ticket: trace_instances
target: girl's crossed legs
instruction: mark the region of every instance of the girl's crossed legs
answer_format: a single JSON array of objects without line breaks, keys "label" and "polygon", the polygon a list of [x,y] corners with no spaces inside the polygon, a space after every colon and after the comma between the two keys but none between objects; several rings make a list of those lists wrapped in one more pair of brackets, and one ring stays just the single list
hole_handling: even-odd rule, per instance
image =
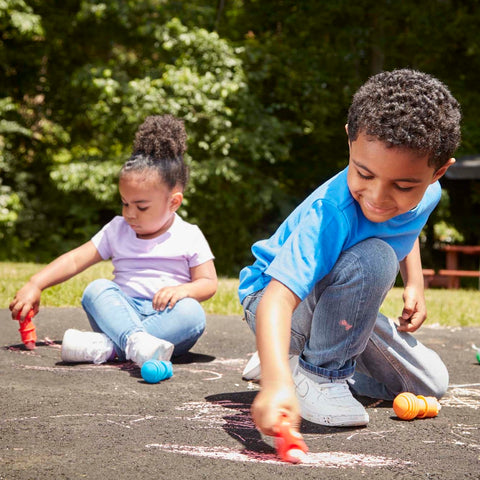
[{"label": "girl's crossed legs", "polygon": [[134,333],[144,331],[153,336],[172,343],[175,347],[173,355],[178,356],[188,352],[204,332],[206,321],[205,313],[199,302],[190,298],[181,299],[173,308],[162,311],[158,311],[153,308],[151,300],[130,297],[124,294],[117,284],[110,280],[99,279],[90,283],[85,290],[82,299],[82,304],[93,330],[105,334],[113,341],[117,355],[121,359],[125,359],[125,350],[128,338]]}]

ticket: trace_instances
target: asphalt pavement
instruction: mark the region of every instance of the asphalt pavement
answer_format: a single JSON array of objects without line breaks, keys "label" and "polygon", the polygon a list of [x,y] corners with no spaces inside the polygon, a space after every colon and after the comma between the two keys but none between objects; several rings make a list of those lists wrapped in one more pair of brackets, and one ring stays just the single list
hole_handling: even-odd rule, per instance
[{"label": "asphalt pavement", "polygon": [[141,377],[139,368],[129,362],[116,362],[100,365],[62,363],[60,355],[61,341],[66,328],[90,329],[82,309],[43,308],[35,319],[38,337],[36,350],[28,351],[21,345],[17,322],[10,319],[10,312],[3,308],[0,313],[0,480],[27,479],[232,479],[269,479],[273,476],[289,479],[381,478],[386,479],[480,479],[480,368],[471,344],[480,344],[480,328],[443,328],[425,325],[415,336],[438,352],[450,370],[450,388],[441,402],[442,408],[438,417],[404,422],[395,416],[390,402],[361,399],[368,408],[371,423],[364,428],[329,428],[302,421],[301,430],[310,451],[304,464],[293,465],[282,462],[276,455],[272,438],[260,435],[251,421],[249,410],[259,386],[241,379],[241,371],[256,347],[253,336],[240,316],[209,316],[206,332],[191,353],[174,361],[172,378],[157,384],[147,384]]}]

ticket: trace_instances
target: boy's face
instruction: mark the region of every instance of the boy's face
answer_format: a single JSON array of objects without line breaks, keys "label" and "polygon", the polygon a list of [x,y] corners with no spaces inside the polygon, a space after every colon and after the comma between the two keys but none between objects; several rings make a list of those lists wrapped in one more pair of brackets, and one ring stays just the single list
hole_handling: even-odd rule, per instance
[{"label": "boy's face", "polygon": [[347,181],[350,192],[360,206],[363,213],[368,220],[377,223],[386,221],[394,217],[407,212],[416,207],[423,197],[428,186],[438,180],[455,161],[453,158],[437,171],[428,165],[428,156],[420,156],[409,150],[396,147],[388,148],[383,142],[360,133],[355,141],[349,143],[350,154]]}]

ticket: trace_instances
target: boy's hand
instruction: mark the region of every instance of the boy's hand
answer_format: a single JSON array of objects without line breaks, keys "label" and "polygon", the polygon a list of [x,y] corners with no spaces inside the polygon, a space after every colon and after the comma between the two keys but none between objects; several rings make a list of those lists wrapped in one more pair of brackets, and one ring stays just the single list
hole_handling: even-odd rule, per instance
[{"label": "boy's hand", "polygon": [[188,293],[188,288],[184,285],[175,286],[165,287],[159,290],[155,295],[152,301],[153,307],[156,310],[162,311],[168,308],[173,308],[178,301],[189,296]]},{"label": "boy's hand", "polygon": [[414,332],[421,326],[427,317],[426,305],[424,296],[423,289],[414,287],[406,287],[403,294],[404,306],[401,317],[398,318],[400,324],[397,330],[403,332]]},{"label": "boy's hand", "polygon": [[17,316],[20,314],[21,321],[23,321],[30,310],[33,309],[35,313],[38,313],[41,295],[41,289],[36,284],[31,281],[29,281],[17,292],[9,307],[12,313],[12,319],[17,320]]},{"label": "boy's hand", "polygon": [[254,400],[251,410],[252,416],[256,426],[263,434],[273,436],[276,434],[276,426],[281,415],[285,415],[295,431],[297,430],[301,420],[299,408],[294,386],[290,384],[285,385],[281,385],[272,385],[263,387]]}]

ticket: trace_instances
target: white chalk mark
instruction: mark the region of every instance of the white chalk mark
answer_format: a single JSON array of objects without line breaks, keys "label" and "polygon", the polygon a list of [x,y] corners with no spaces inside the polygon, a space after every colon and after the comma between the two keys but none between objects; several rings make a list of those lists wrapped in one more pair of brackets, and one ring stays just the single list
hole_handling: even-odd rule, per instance
[{"label": "white chalk mark", "polygon": [[131,429],[131,427],[130,425],[126,425],[118,422],[112,421],[114,420],[107,419],[107,423],[111,423],[116,425],[122,427],[122,428]]},{"label": "white chalk mark", "polygon": [[45,371],[54,372],[77,371],[77,372],[94,371],[105,371],[132,370],[140,368],[131,362],[126,362],[124,363],[120,363],[102,364],[98,365],[82,363],[80,364],[76,364],[73,366],[61,366],[49,367],[43,366],[23,365],[19,365],[15,367],[20,369],[27,370]]},{"label": "white chalk mark", "polygon": [[155,420],[160,420],[166,418],[172,418],[168,415],[160,416],[156,416],[148,415],[138,418],[138,415],[132,414],[101,413],[79,413],[77,414],[64,414],[52,415],[44,417],[33,416],[27,417],[16,417],[0,419],[0,423],[19,422],[23,422],[35,420],[54,419],[70,418],[95,417],[109,417],[119,419],[123,419],[127,420],[131,424],[142,421]]},{"label": "white chalk mark", "polygon": [[480,388],[475,388],[480,386],[477,382],[476,384],[450,385],[450,386],[445,396],[441,401],[442,406],[461,408],[465,408],[480,409]]},{"label": "white chalk mark", "polygon": [[[451,429],[451,434],[461,440],[453,440],[452,443],[465,445],[469,448],[480,450],[480,443],[471,443],[472,441],[475,442],[475,441],[480,442],[479,431],[479,425],[472,425],[458,424]],[[472,438],[472,436],[476,436],[478,438]]]},{"label": "white chalk mark", "polygon": [[470,383],[468,384],[455,384],[449,385],[448,389],[453,388],[462,388],[467,387],[480,386],[480,383]]},{"label": "white chalk mark", "polygon": [[[264,453],[247,450],[237,450],[224,447],[213,447],[193,446],[169,444],[147,444],[145,448],[154,448],[167,452],[207,458],[244,462],[260,463],[278,465],[290,465],[290,464],[280,461],[276,455],[272,453]],[[304,462],[295,466],[295,468],[303,467],[340,468],[371,467],[384,467],[401,466],[412,463],[386,457],[361,454],[355,454],[344,452],[322,452],[320,453],[308,453],[305,458]]]},{"label": "white chalk mark", "polygon": [[151,415],[148,415],[142,418],[136,419],[131,421],[131,423],[141,422],[149,420],[156,418],[155,417]]},{"label": "white chalk mark", "polygon": [[175,408],[180,411],[187,412],[191,412],[192,416],[186,417],[187,420],[200,422],[206,425],[202,428],[215,428],[219,425],[224,425],[228,424],[231,428],[237,428],[257,431],[250,416],[250,406],[245,404],[239,404],[226,400],[213,403],[201,402],[188,402]]},{"label": "white chalk mark", "polygon": [[222,378],[223,376],[224,375],[217,372],[209,370],[198,370],[199,373],[207,373],[213,376],[202,379],[208,381],[214,380],[218,380]]},{"label": "white chalk mark", "polygon": [[356,432],[351,435],[347,437],[347,440],[351,440],[353,438],[357,436],[367,436],[365,435],[371,436],[369,435],[377,436],[380,438],[385,438],[387,433],[388,434],[396,431],[392,429],[385,431],[380,431],[376,432],[372,431],[368,431]]}]

